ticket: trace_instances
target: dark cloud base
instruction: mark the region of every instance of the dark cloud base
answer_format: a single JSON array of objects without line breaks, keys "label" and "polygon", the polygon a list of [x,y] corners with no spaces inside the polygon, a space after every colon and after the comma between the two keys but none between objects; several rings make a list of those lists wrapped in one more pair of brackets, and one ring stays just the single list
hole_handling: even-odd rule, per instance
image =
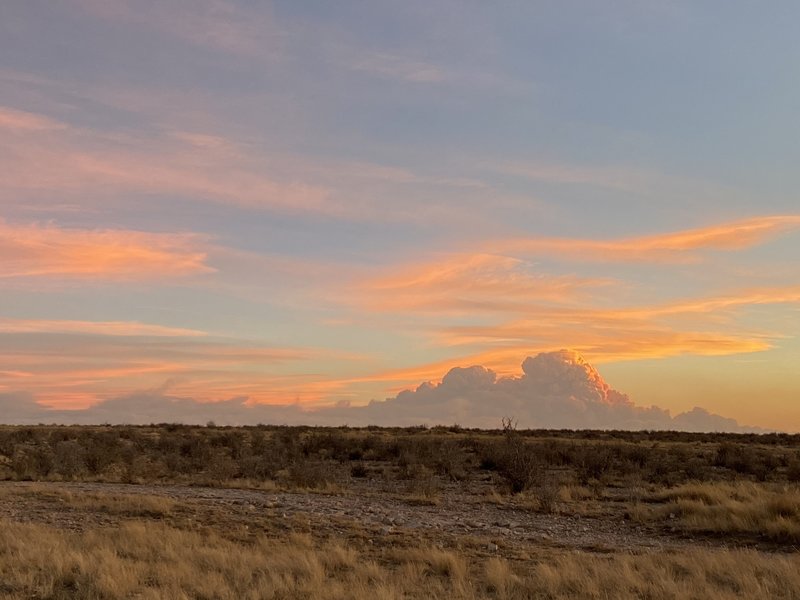
[{"label": "dark cloud base", "polygon": [[12,424],[58,423],[63,424],[136,424],[169,423],[203,424],[212,421],[219,425],[288,424],[367,426],[452,425],[496,429],[504,417],[513,418],[522,428],[649,430],[752,432],[760,429],[741,426],[734,420],[710,413],[700,407],[674,416],[659,407],[637,407],[626,395],[610,388],[597,371],[575,352],[564,350],[527,358],[522,365],[523,375],[500,378],[491,370],[478,366],[450,369],[440,384],[426,383],[384,401],[373,401],[362,407],[339,406],[309,411],[295,405],[250,405],[245,397],[210,403],[201,403],[189,398],[172,397],[159,392],[144,392],[107,400],[85,410],[52,410],[37,404],[29,393],[0,393],[1,422]]}]

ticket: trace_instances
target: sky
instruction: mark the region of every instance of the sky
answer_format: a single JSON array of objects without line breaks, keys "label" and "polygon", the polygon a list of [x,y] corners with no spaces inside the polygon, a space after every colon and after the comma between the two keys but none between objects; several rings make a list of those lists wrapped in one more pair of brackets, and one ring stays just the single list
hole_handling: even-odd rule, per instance
[{"label": "sky", "polygon": [[231,0],[13,0],[0,4],[0,408],[8,421],[153,416],[187,420],[248,414],[288,421],[325,415],[356,423],[384,406],[386,422],[416,419],[486,425],[514,410],[534,425],[635,426],[652,405],[653,423],[701,426],[711,414],[766,429],[800,432],[800,201],[797,197],[800,157],[798,3],[639,1],[588,2],[431,0],[314,2]]}]

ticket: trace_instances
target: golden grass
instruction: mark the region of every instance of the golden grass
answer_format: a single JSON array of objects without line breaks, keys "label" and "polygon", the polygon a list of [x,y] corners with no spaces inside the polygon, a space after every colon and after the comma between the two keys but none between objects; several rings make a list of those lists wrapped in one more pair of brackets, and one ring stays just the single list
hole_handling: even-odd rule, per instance
[{"label": "golden grass", "polygon": [[75,491],[67,489],[49,488],[39,485],[33,484],[11,488],[0,488],[0,498],[16,496],[40,499],[47,502],[80,510],[130,517],[141,517],[158,518],[170,515],[177,503],[173,499],[163,496],[83,491]]},{"label": "golden grass", "polygon": [[[513,498],[514,506],[537,513],[588,516],[601,516],[607,512],[600,495],[589,487],[576,485],[546,485],[536,487],[517,494]],[[497,501],[490,497],[485,501],[500,505],[506,502],[503,498],[498,496]]]},{"label": "golden grass", "polygon": [[437,506],[441,504],[441,497],[437,495],[427,495],[423,493],[421,494],[410,494],[399,497],[405,503],[414,506]]},{"label": "golden grass", "polygon": [[748,482],[731,483],[699,483],[682,485],[650,496],[647,501],[659,504],[655,506],[638,505],[631,513],[637,520],[675,520],[678,526],[689,531],[710,533],[747,534],[785,542],[800,542],[800,489],[796,486],[759,484]]},{"label": "golden grass", "polygon": [[[679,554],[651,554],[639,556],[620,554],[604,557],[570,554],[536,565],[521,585],[537,585],[540,591],[530,596],[536,598],[604,598],[693,599],[724,600],[739,598],[766,598],[777,599],[797,597],[800,576],[796,570],[800,562],[797,557],[773,556],[753,551],[726,551],[693,550]],[[510,597],[526,597],[518,594]]]},{"label": "golden grass", "polygon": [[507,504],[507,499],[508,497],[499,493],[496,488],[493,487],[486,491],[482,500],[487,503],[499,506],[503,506]]},{"label": "golden grass", "polygon": [[484,566],[486,588],[488,592],[503,600],[510,597],[513,591],[520,588],[522,583],[522,579],[514,573],[508,561],[495,557],[487,560]]},{"label": "golden grass", "polygon": [[215,482],[214,487],[219,487],[235,489],[257,490],[270,492],[288,489],[294,489],[286,486],[282,486],[273,480],[269,479],[262,480],[247,478],[239,479],[227,479],[221,482]]},{"label": "golden grass", "polygon": [[471,559],[457,551],[428,547],[391,549],[369,556],[340,542],[316,543],[310,536],[294,534],[282,540],[258,537],[249,542],[229,540],[213,532],[204,534],[175,528],[160,522],[126,522],[118,529],[98,529],[76,534],[43,526],[0,521],[0,597],[16,600],[24,598],[149,599],[221,599],[313,598],[361,600],[414,598],[467,599],[541,599],[584,598],[610,600],[633,598],[726,600],[737,598],[800,598],[800,557],[768,554],[754,551],[694,550],[683,553],[593,555],[579,552],[556,554],[531,562],[511,562],[499,557]]},{"label": "golden grass", "polygon": [[563,485],[559,487],[557,494],[558,500],[565,504],[576,502],[580,502],[590,500],[596,498],[596,492],[588,487],[587,486],[571,485]]}]

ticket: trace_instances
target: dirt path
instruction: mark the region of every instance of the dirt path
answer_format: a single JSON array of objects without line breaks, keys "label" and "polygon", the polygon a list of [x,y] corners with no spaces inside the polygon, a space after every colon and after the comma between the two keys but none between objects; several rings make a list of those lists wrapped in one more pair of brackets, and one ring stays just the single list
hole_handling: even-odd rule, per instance
[{"label": "dirt path", "polygon": [[[399,535],[425,538],[433,542],[459,536],[470,536],[489,546],[517,547],[537,546],[604,551],[662,549],[686,546],[688,542],[630,522],[621,517],[586,517],[558,514],[541,514],[510,505],[493,503],[456,491],[443,491],[438,505],[424,505],[363,485],[335,494],[178,486],[132,485],[96,483],[18,483],[0,482],[0,489],[24,491],[25,486],[43,492],[67,491],[73,494],[96,494],[143,495],[168,498],[197,507],[211,509],[229,516],[232,523],[245,524],[257,519],[279,523],[305,522],[312,531],[333,536],[341,535],[356,528],[378,537]],[[0,518],[47,523],[68,528],[84,528],[86,518],[94,525],[113,525],[113,519],[103,514],[86,513],[82,515],[58,508],[51,497],[49,505],[39,503],[29,495],[26,502],[12,501],[7,497],[0,500]]]}]

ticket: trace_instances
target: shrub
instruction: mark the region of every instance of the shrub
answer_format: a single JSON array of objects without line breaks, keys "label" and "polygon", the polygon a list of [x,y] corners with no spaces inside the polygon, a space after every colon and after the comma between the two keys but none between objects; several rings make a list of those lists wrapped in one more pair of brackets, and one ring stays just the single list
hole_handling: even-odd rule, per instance
[{"label": "shrub", "polygon": [[509,487],[512,493],[519,493],[529,489],[540,480],[542,466],[538,458],[516,429],[516,423],[511,419],[503,418],[503,441],[485,445],[481,459],[481,466],[492,468],[497,472]]},{"label": "shrub", "polygon": [[369,472],[367,468],[363,463],[359,462],[359,463],[354,464],[351,468],[350,472],[352,477],[357,478],[363,478],[367,477],[368,473]]},{"label": "shrub", "polygon": [[77,476],[84,473],[86,466],[84,459],[85,452],[83,448],[77,440],[60,441],[55,445],[53,462],[54,470],[61,475],[69,479],[73,479]]}]

